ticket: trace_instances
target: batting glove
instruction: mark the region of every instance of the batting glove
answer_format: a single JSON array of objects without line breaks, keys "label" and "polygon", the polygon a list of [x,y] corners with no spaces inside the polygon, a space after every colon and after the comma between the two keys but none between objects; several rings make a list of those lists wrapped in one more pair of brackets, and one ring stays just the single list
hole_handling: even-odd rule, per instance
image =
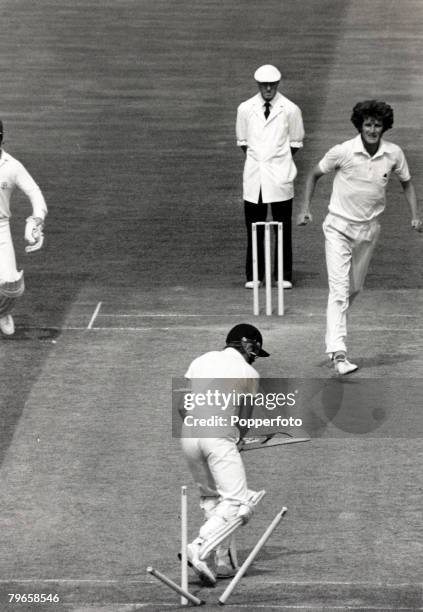
[{"label": "batting glove", "polygon": [[26,219],[25,234],[25,239],[29,244],[25,247],[25,251],[28,253],[41,249],[44,239],[43,229],[44,225],[44,221],[39,217],[35,217],[31,216]]}]

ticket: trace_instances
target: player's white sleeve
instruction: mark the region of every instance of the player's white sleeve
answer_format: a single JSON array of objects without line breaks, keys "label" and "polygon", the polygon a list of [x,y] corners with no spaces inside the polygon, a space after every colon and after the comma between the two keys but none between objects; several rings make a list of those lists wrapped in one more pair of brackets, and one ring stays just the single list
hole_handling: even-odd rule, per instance
[{"label": "player's white sleeve", "polygon": [[411,178],[407,161],[402,149],[398,147],[396,163],[394,167],[394,171],[402,182],[408,182]]},{"label": "player's white sleeve", "polygon": [[238,107],[237,113],[236,124],[236,132],[237,146],[247,146],[248,126],[247,113],[243,104]]},{"label": "player's white sleeve", "polygon": [[305,134],[302,116],[301,110],[296,106],[294,106],[288,117],[289,136],[290,140],[290,146],[296,148],[302,148]]},{"label": "player's white sleeve", "polygon": [[334,170],[340,166],[342,162],[343,156],[343,152],[342,145],[336,145],[328,151],[320,161],[318,165],[322,173],[326,174]]},{"label": "player's white sleeve", "polygon": [[257,377],[251,376],[245,380],[246,393],[250,393],[253,397],[256,396],[259,388],[259,376],[257,372]]},{"label": "player's white sleeve", "polygon": [[44,220],[47,214],[47,206],[42,193],[39,187],[32,177],[22,164],[18,162],[18,166],[15,178],[16,185],[22,190],[29,199],[32,205],[33,213],[33,217],[38,217]]}]

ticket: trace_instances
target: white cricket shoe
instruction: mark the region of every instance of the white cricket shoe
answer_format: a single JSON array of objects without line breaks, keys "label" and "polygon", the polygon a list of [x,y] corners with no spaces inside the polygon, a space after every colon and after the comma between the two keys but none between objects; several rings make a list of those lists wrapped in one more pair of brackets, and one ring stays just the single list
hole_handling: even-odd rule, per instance
[{"label": "white cricket shoe", "polygon": [[[244,286],[245,288],[250,289],[254,289],[254,281],[247,281]],[[262,286],[262,282],[260,281],[258,281],[258,287],[260,288]]]},{"label": "white cricket shoe", "polygon": [[288,290],[293,288],[293,283],[287,280],[283,280],[283,289],[287,289]]},{"label": "white cricket shoe", "polygon": [[239,568],[238,564],[233,558],[230,547],[229,549],[224,548],[224,549],[219,548],[215,551],[215,555],[214,559],[216,568],[216,577],[219,579],[231,578],[234,577]]},{"label": "white cricket shoe", "polygon": [[199,556],[200,552],[201,544],[192,543],[187,545],[187,554],[188,564],[195,572],[199,577],[203,584],[207,586],[214,586],[216,583],[216,578],[214,574],[205,561],[201,561]]},{"label": "white cricket shoe", "polygon": [[348,361],[345,355],[341,356],[335,357],[334,363],[336,372],[340,375],[346,375],[352,373],[358,369],[358,365],[352,363]]},{"label": "white cricket shoe", "polygon": [[9,336],[13,335],[15,331],[14,321],[12,315],[10,314],[5,315],[5,316],[0,318],[0,329],[3,334]]}]

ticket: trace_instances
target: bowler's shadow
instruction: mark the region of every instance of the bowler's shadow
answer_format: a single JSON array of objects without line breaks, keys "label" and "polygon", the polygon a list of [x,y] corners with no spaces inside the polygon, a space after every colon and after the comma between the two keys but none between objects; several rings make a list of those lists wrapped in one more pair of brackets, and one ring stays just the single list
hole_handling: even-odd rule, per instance
[{"label": "bowler's shadow", "polygon": [[15,333],[10,336],[2,335],[1,341],[10,342],[35,341],[45,342],[54,341],[61,335],[61,329],[44,327],[36,328],[28,326],[24,324],[20,324],[15,326]]},{"label": "bowler's shadow", "polygon": [[386,366],[395,365],[409,361],[413,361],[415,359],[415,355],[408,353],[380,353],[375,356],[371,357],[361,358],[356,361],[360,368],[362,367],[366,367],[370,368]]}]

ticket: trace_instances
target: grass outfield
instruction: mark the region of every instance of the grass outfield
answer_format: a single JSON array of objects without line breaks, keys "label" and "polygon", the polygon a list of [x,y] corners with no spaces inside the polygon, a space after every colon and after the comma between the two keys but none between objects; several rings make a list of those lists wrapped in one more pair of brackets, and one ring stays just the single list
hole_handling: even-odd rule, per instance
[{"label": "grass outfield", "polygon": [[[423,193],[420,144],[422,133],[421,37],[423,12],[419,1],[308,0],[218,1],[168,0],[41,0],[30,6],[23,0],[0,2],[0,18],[6,23],[0,43],[3,75],[2,116],[5,126],[5,149],[22,161],[41,185],[50,208],[44,249],[30,257],[24,254],[23,224],[29,208],[22,194],[15,193],[12,226],[19,263],[25,270],[27,291],[16,309],[17,336],[0,342],[0,502],[0,610],[53,610],[99,612],[178,609],[179,598],[145,573],[150,564],[178,579],[179,486],[189,484],[189,535],[194,534],[202,519],[177,440],[172,438],[171,399],[172,377],[181,377],[191,360],[204,351],[222,347],[227,330],[238,321],[252,321],[252,294],[243,290],[244,228],[241,199],[242,154],[235,147],[234,123],[237,104],[256,92],[251,74],[258,65],[273,61],[284,74],[284,92],[303,109],[307,138],[298,160],[297,202],[302,196],[305,173],[330,146],[355,134],[348,118],[356,100],[376,96],[389,101],[395,108],[395,128],[389,136],[405,148],[418,193]],[[357,300],[350,319],[351,354],[361,367],[353,379],[358,386],[379,378],[390,390],[399,425],[382,436],[329,436],[325,425],[310,443],[248,454],[245,458],[250,487],[267,489],[267,494],[250,525],[238,534],[240,555],[243,559],[283,503],[289,511],[247,576],[230,598],[231,610],[422,610],[421,432],[420,399],[423,379],[421,237],[409,229],[409,215],[398,185],[393,181],[388,194],[388,205],[363,296]],[[272,358],[257,363],[263,378],[298,377],[321,382],[334,376],[323,354],[324,312],[327,293],[321,227],[332,180],[322,179],[316,193],[313,225],[294,229],[296,289],[285,293],[286,316],[257,318]],[[59,593],[59,604],[9,604],[9,593]],[[189,588],[208,602],[205,610],[213,610],[224,586],[204,590],[192,574]]]}]

